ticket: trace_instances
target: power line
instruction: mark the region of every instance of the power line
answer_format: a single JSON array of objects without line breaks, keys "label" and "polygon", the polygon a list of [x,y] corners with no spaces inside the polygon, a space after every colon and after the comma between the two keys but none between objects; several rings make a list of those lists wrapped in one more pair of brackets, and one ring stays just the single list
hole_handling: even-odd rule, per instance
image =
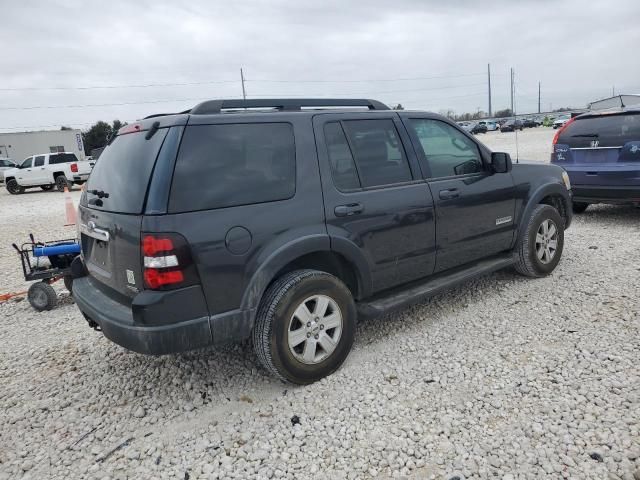
[{"label": "power line", "polygon": [[121,85],[107,85],[101,86],[97,85],[89,86],[61,87],[27,87],[5,88],[0,88],[0,91],[29,91],[52,90],[81,90],[104,89],[114,89],[137,88],[165,87],[172,86],[189,86],[213,84],[233,83],[237,83],[237,80],[218,80],[214,81],[191,82],[179,83],[163,83],[143,84]]},{"label": "power line", "polygon": [[247,79],[244,81],[251,82],[278,83],[369,83],[386,82],[409,81],[430,80],[434,79],[455,78],[474,76],[484,75],[484,73],[469,73],[467,74],[461,74],[443,75],[424,77],[398,78],[386,79],[351,79],[329,80],[325,79],[321,80],[295,80],[287,79],[289,80],[267,79]]},{"label": "power line", "polygon": [[[10,92],[15,91],[78,90],[111,89],[143,88],[166,87],[193,86],[215,84],[228,84],[237,83],[237,80],[206,80],[208,81],[186,82],[169,82],[111,85],[66,86],[30,87],[8,87],[0,88],[0,91],[6,91]],[[340,79],[334,80],[324,79],[320,80],[292,79],[249,79],[245,78],[244,82],[261,83],[369,83],[388,82],[430,80],[434,79],[457,78],[484,75],[476,73],[469,73],[465,74],[457,74],[441,75],[425,77],[401,78],[373,79]]]},{"label": "power line", "polygon": [[[109,103],[93,104],[57,105],[45,105],[17,107],[0,107],[0,110],[26,110],[49,109],[78,108],[87,108],[151,104],[180,102],[203,101],[210,98],[184,98],[182,99],[172,99]],[[396,93],[405,93],[440,90],[463,88],[474,86],[484,85],[484,83],[459,85],[414,89],[390,90],[385,91],[363,92],[358,93],[352,92],[333,94],[331,96],[360,96]],[[287,97],[293,97],[328,96],[327,93],[316,94],[307,93],[299,95],[286,94]],[[277,97],[282,94],[271,94],[264,93],[252,95],[254,97]],[[234,98],[232,97],[217,97],[220,98]]]}]

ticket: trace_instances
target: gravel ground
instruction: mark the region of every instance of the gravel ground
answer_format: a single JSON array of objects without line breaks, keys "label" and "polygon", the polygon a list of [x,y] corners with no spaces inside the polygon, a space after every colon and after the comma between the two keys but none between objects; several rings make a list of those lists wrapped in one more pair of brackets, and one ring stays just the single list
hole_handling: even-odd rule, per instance
[{"label": "gravel ground", "polygon": [[[640,479],[640,210],[626,207],[592,207],[567,230],[564,257],[552,276],[531,281],[506,270],[466,284],[399,314],[360,323],[353,352],[339,372],[309,387],[291,387],[273,379],[260,368],[249,345],[163,357],[147,357],[126,351],[89,329],[66,293],[60,289],[60,306],[52,312],[36,313],[25,301],[0,303],[0,479],[29,478],[191,478],[403,478],[422,479],[517,478]],[[11,197],[2,189],[0,208],[5,227],[0,232],[0,265],[6,273],[1,292],[25,289],[15,254],[6,247],[31,231],[44,237],[74,236],[74,228],[62,228],[64,206],[61,195],[50,191]],[[521,156],[541,161],[552,132],[540,130],[519,134]],[[492,133],[481,138],[493,148],[509,151],[511,134]]]}]

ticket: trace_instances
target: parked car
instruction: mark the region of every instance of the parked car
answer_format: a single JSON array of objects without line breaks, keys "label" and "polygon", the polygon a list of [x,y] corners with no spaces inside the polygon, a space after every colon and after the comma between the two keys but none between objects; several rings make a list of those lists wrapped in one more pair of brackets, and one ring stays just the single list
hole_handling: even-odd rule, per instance
[{"label": "parked car", "polygon": [[518,130],[522,131],[523,130],[523,126],[521,121],[516,119],[510,119],[505,122],[501,125],[500,130],[502,132],[512,132]]},{"label": "parked car", "polygon": [[577,116],[567,122],[556,134],[553,140],[553,152],[551,156],[551,162],[562,167],[568,172],[574,193],[573,210],[577,213],[583,213],[590,204],[599,203],[640,205],[640,110],[638,106],[605,111],[594,111]]},{"label": "parked car", "polygon": [[40,187],[43,191],[51,190],[55,187],[60,191],[64,191],[65,187],[70,188],[74,183],[81,185],[86,181],[94,165],[94,161],[79,161],[74,153],[62,152],[33,155],[25,159],[20,165],[12,169],[8,169],[3,172],[7,191],[12,194],[24,193],[25,189]]},{"label": "parked car", "polygon": [[483,133],[483,134],[487,133],[488,129],[486,123],[482,122],[480,122],[475,124],[471,130],[471,134],[476,134]]},{"label": "parked car", "polygon": [[459,126],[464,130],[470,133],[474,126],[474,123],[470,122],[458,122],[458,126]]},{"label": "parked car", "polygon": [[487,129],[487,131],[495,131],[499,129],[499,127],[497,123],[493,121],[488,121],[486,122],[485,122]]},{"label": "parked car", "polygon": [[552,125],[554,129],[557,129],[563,127],[571,118],[570,116],[566,115],[558,117],[554,120]]},{"label": "parked car", "polygon": [[354,340],[357,316],[375,316],[409,305],[470,278],[510,266],[528,277],[549,275],[561,259],[565,230],[571,222],[571,199],[566,174],[560,167],[541,163],[512,163],[508,153],[493,152],[449,119],[427,112],[394,111],[374,100],[340,99],[209,100],[182,114],[153,116],[122,128],[98,160],[80,200],[79,222],[82,257],[74,261],[73,297],[91,327],[100,328],[107,338],[133,351],[160,355],[251,338],[260,363],[279,378],[303,385],[336,371],[348,355]]},{"label": "parked car", "polygon": [[16,164],[10,159],[6,158],[0,158],[0,183],[4,183],[4,171],[11,169],[16,168]]},{"label": "parked car", "polygon": [[537,127],[537,126],[536,122],[532,119],[528,118],[525,118],[521,120],[521,121],[523,128],[532,128]]}]

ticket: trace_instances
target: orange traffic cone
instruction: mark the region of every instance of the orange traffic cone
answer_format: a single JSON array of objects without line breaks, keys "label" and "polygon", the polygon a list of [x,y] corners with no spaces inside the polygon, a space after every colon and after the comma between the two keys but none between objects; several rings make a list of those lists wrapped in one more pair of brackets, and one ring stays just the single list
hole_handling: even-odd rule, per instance
[{"label": "orange traffic cone", "polygon": [[65,185],[64,190],[65,209],[66,221],[65,226],[75,225],[77,221],[76,209],[75,209],[72,198],[69,191]]}]

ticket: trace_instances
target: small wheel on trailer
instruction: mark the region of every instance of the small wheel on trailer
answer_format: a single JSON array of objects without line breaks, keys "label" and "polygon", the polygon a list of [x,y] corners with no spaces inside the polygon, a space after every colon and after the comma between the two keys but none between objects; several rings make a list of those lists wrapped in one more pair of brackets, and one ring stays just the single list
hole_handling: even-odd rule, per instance
[{"label": "small wheel on trailer", "polygon": [[73,283],[73,277],[70,275],[65,275],[63,278],[63,280],[65,287],[69,292],[70,293],[72,293]]},{"label": "small wheel on trailer", "polygon": [[41,185],[40,188],[44,191],[51,191],[54,187],[54,185]]},{"label": "small wheel on trailer", "polygon": [[50,310],[54,308],[57,304],[57,296],[55,291],[52,286],[43,281],[41,282],[36,282],[30,286],[27,297],[29,302],[33,308],[39,311]]}]

